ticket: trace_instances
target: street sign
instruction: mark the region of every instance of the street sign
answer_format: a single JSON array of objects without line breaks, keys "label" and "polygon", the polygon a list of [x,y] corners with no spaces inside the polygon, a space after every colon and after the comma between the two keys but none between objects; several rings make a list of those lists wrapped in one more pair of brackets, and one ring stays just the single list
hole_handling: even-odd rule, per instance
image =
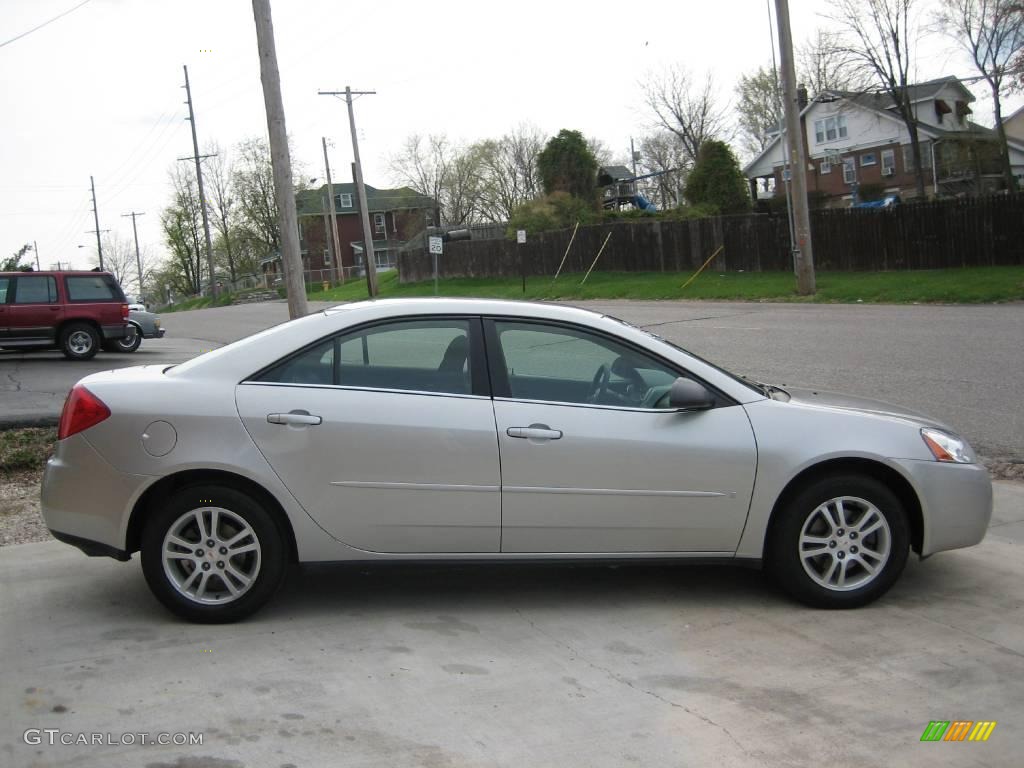
[{"label": "street sign", "polygon": [[441,236],[429,236],[429,253],[434,254],[443,254],[443,241]]},{"label": "street sign", "polygon": [[526,230],[521,229],[517,231],[517,244],[526,244]]}]

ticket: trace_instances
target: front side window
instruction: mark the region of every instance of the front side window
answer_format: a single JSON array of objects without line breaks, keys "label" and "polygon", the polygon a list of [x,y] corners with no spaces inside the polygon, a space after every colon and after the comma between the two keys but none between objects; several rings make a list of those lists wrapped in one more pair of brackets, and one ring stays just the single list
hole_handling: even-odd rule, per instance
[{"label": "front side window", "polygon": [[526,322],[496,321],[494,325],[505,367],[508,396],[517,399],[583,404],[606,405],[653,409],[667,407],[667,394],[679,374],[664,364],[621,343],[580,329]]},{"label": "front side window", "polygon": [[47,303],[55,303],[57,299],[57,292],[55,279],[50,276],[36,276],[32,277],[18,277],[14,300],[16,304]]},{"label": "front side window", "polygon": [[274,366],[257,377],[257,382],[345,386],[359,388],[454,394],[470,394],[472,390],[471,378],[469,321],[461,319],[395,321],[339,336],[308,349]]},{"label": "front side window", "polygon": [[124,300],[123,294],[112,277],[103,275],[94,276],[70,276],[66,278],[66,284],[69,301],[103,301]]}]

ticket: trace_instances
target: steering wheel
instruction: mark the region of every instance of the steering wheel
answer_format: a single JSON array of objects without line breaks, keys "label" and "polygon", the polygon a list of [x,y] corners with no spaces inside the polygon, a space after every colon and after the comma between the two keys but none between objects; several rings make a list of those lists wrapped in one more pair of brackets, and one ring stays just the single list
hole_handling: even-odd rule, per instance
[{"label": "steering wheel", "polygon": [[599,403],[608,391],[608,385],[611,374],[611,368],[606,364],[601,364],[594,375],[592,382],[592,391],[588,400],[592,403]]}]

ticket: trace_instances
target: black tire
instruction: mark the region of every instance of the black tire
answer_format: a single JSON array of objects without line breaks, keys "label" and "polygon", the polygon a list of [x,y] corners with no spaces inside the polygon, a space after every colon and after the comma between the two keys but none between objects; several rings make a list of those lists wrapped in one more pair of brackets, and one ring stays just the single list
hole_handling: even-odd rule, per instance
[{"label": "black tire", "polygon": [[[142,568],[149,587],[160,602],[179,617],[198,623],[230,623],[249,616],[269,600],[280,585],[286,570],[288,552],[284,535],[276,519],[258,502],[246,493],[233,488],[215,485],[193,485],[178,491],[155,512],[144,528],[141,545]],[[213,508],[221,510],[221,529],[226,537],[232,533],[231,523],[240,519],[252,531],[259,551],[224,558],[230,568],[253,576],[251,585],[235,598],[228,594],[221,557],[224,550],[216,547],[216,555],[202,548],[202,556],[193,558],[203,545],[196,526],[180,530],[180,535],[187,541],[199,540],[191,555],[173,561],[165,568],[163,553],[164,541],[170,530],[187,514]],[[194,595],[184,594],[179,584],[187,584],[189,576],[199,569],[198,561],[207,568],[208,600],[216,600],[219,593],[224,599],[218,602],[203,602]],[[231,579],[237,589],[242,582]],[[208,527],[210,522],[205,511],[204,520]],[[248,544],[250,540],[243,537],[242,544]]]},{"label": "black tire", "polygon": [[73,322],[63,328],[60,339],[60,347],[65,357],[71,360],[88,360],[95,356],[99,350],[101,342],[99,333],[95,326],[85,322]]},{"label": "black tire", "polygon": [[[785,591],[798,600],[814,608],[856,608],[872,602],[889,590],[903,570],[909,553],[910,535],[906,512],[896,495],[883,483],[869,476],[845,474],[822,477],[800,490],[777,513],[780,517],[773,522],[767,543],[766,568]],[[835,528],[825,517],[837,520],[835,504],[830,508],[832,515],[820,511],[826,503],[844,497],[845,518],[851,525]],[[865,531],[874,526],[871,509],[884,519],[885,525],[860,538],[858,528],[862,520]],[[807,535],[822,538],[822,543],[801,543],[807,525]],[[839,571],[850,576],[850,582],[842,587],[838,585]],[[884,560],[868,553],[886,550],[885,541],[889,552]],[[873,572],[863,564],[873,565]],[[857,586],[857,579],[866,580]]]},{"label": "black tire", "polygon": [[123,353],[133,353],[139,348],[142,338],[141,332],[136,328],[135,332],[129,341],[125,338],[113,339],[103,342],[103,349],[108,352]]}]

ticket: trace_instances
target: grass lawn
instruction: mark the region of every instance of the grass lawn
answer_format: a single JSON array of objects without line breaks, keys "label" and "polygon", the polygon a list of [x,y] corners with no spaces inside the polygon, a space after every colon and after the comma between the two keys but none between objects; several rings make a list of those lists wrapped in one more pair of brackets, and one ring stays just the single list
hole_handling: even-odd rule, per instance
[{"label": "grass lawn", "polygon": [[24,428],[5,430],[0,430],[0,478],[11,474],[42,469],[53,451],[53,447],[56,440],[56,429],[51,427],[42,428]]},{"label": "grass lawn", "polygon": [[223,294],[215,300],[211,297],[199,297],[187,300],[174,304],[161,307],[155,311],[162,314],[173,312],[206,308],[214,306],[226,306],[232,304],[231,296],[227,294]]},{"label": "grass lawn", "polygon": [[[683,299],[773,301],[809,301],[829,303],[985,303],[1024,300],[1024,267],[981,267],[961,269],[855,273],[821,272],[817,274],[817,294],[810,298],[798,296],[793,274],[778,272],[746,273],[721,273],[705,271],[685,289],[681,287],[693,273],[658,273],[594,272],[582,286],[583,274],[562,274],[554,284],[550,277],[530,276],[523,294],[521,278],[458,278],[439,281],[439,294],[445,296],[527,299]],[[379,274],[380,297],[385,298],[431,296],[434,292],[433,281],[399,284],[395,271]],[[313,291],[309,295],[310,300],[343,301],[367,298],[365,280],[355,280],[328,291]]]}]

